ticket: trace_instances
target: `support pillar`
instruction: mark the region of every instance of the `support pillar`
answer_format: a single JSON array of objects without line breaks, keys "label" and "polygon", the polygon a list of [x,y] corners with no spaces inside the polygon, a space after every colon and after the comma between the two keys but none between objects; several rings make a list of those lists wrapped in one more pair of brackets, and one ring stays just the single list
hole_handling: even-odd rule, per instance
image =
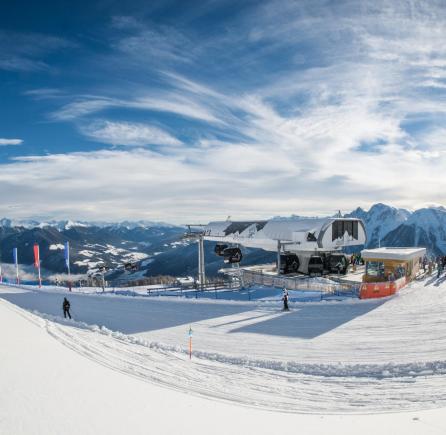
[{"label": "support pillar", "polygon": [[281,244],[280,240],[278,240],[277,245],[277,275],[281,274],[280,273],[281,263]]},{"label": "support pillar", "polygon": [[205,271],[204,250],[204,240],[203,235],[200,234],[198,241],[198,282],[201,289],[203,289],[203,288],[205,284]]}]

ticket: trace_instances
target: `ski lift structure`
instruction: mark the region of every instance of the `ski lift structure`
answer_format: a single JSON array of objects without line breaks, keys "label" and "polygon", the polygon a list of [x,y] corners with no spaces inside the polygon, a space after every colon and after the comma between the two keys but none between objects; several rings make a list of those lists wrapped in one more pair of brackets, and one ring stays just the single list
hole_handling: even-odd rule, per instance
[{"label": "ski lift structure", "polygon": [[347,260],[341,250],[346,247],[363,246],[367,240],[365,226],[362,220],[354,218],[344,218],[338,213],[335,217],[319,218],[298,218],[249,221],[221,221],[211,222],[202,229],[204,240],[216,241],[215,254],[224,257],[226,263],[240,263],[242,256],[239,246],[251,248],[258,248],[268,251],[277,253],[277,273],[286,275],[299,273],[308,274],[315,272],[336,272],[345,274],[348,264]]},{"label": "ski lift structure", "polygon": [[[200,224],[187,224],[188,231],[184,234],[183,239],[197,241],[198,247],[198,286],[203,289],[206,284],[205,258],[204,247],[204,240],[206,240],[206,229],[208,225]],[[233,243],[229,244],[225,244],[217,243],[214,248],[214,253],[218,256],[223,258],[225,264],[230,264],[233,269],[237,269],[243,257],[242,252],[238,245]]]},{"label": "ski lift structure", "polygon": [[198,284],[200,288],[204,288],[206,281],[205,265],[204,242],[204,231],[205,225],[201,224],[187,224],[188,231],[183,235],[183,239],[197,241],[198,245]]},{"label": "ski lift structure", "polygon": [[256,248],[277,253],[275,272],[277,276],[290,275],[296,276],[324,274],[331,273],[339,275],[347,273],[348,259],[342,252],[342,248],[366,245],[367,238],[365,226],[362,220],[354,218],[345,218],[338,214],[334,217],[320,218],[298,218],[249,221],[234,221],[230,220],[210,222],[206,225],[187,225],[189,231],[184,236],[189,239],[195,239],[198,243],[198,282],[201,287],[205,285],[204,240],[216,242],[214,253],[218,256],[223,258],[225,264],[230,264],[232,268],[220,270],[234,278],[238,278],[242,287],[245,282],[243,270],[240,266],[243,256],[241,247]]}]

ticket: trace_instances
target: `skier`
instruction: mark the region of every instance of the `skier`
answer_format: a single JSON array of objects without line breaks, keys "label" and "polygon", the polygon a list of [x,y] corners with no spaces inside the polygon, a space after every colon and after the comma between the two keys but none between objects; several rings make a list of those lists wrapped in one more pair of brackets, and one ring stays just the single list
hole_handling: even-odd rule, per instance
[{"label": "skier", "polygon": [[442,263],[441,258],[439,255],[436,260],[437,266],[437,279],[439,278],[442,272]]},{"label": "skier", "polygon": [[282,296],[283,304],[283,311],[289,311],[288,300],[288,292],[285,288],[283,291],[283,298]]},{"label": "skier", "polygon": [[64,318],[66,318],[68,314],[69,319],[71,319],[71,315],[69,309],[70,311],[70,303],[66,297],[65,296],[63,303],[63,308]]}]

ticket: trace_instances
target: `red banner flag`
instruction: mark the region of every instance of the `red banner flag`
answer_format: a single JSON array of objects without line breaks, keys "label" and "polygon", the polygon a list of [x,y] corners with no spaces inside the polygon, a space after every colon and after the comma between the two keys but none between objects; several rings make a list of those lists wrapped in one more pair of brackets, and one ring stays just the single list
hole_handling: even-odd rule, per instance
[{"label": "red banner flag", "polygon": [[34,246],[34,266],[37,268],[41,267],[40,266],[40,261],[39,246],[40,245],[36,244]]}]

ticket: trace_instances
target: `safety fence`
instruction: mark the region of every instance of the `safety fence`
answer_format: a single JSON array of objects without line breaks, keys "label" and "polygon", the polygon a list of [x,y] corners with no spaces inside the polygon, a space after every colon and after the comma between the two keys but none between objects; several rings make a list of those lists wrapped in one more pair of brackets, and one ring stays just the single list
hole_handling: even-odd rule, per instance
[{"label": "safety fence", "polygon": [[316,278],[297,276],[291,277],[266,274],[257,271],[241,270],[240,272],[241,276],[240,278],[245,286],[248,285],[257,285],[275,287],[290,290],[309,291],[313,291],[331,294],[348,294],[359,295],[360,283],[340,283],[324,278]]},{"label": "safety fence", "polygon": [[[103,290],[99,289],[95,292],[93,288],[72,288],[75,293],[110,294],[133,297],[179,297],[199,299],[216,299],[242,301],[260,300],[264,302],[279,300],[283,289],[287,289],[289,293],[289,301],[294,302],[300,302],[315,301],[340,297],[358,297],[359,291],[359,286],[334,283],[324,279],[299,277],[280,277],[254,272],[249,272],[242,277],[243,283],[234,277],[230,280],[208,283],[202,286],[198,284],[153,286],[123,287],[107,287]],[[11,287],[21,287],[21,285],[10,283],[3,283]]]}]

